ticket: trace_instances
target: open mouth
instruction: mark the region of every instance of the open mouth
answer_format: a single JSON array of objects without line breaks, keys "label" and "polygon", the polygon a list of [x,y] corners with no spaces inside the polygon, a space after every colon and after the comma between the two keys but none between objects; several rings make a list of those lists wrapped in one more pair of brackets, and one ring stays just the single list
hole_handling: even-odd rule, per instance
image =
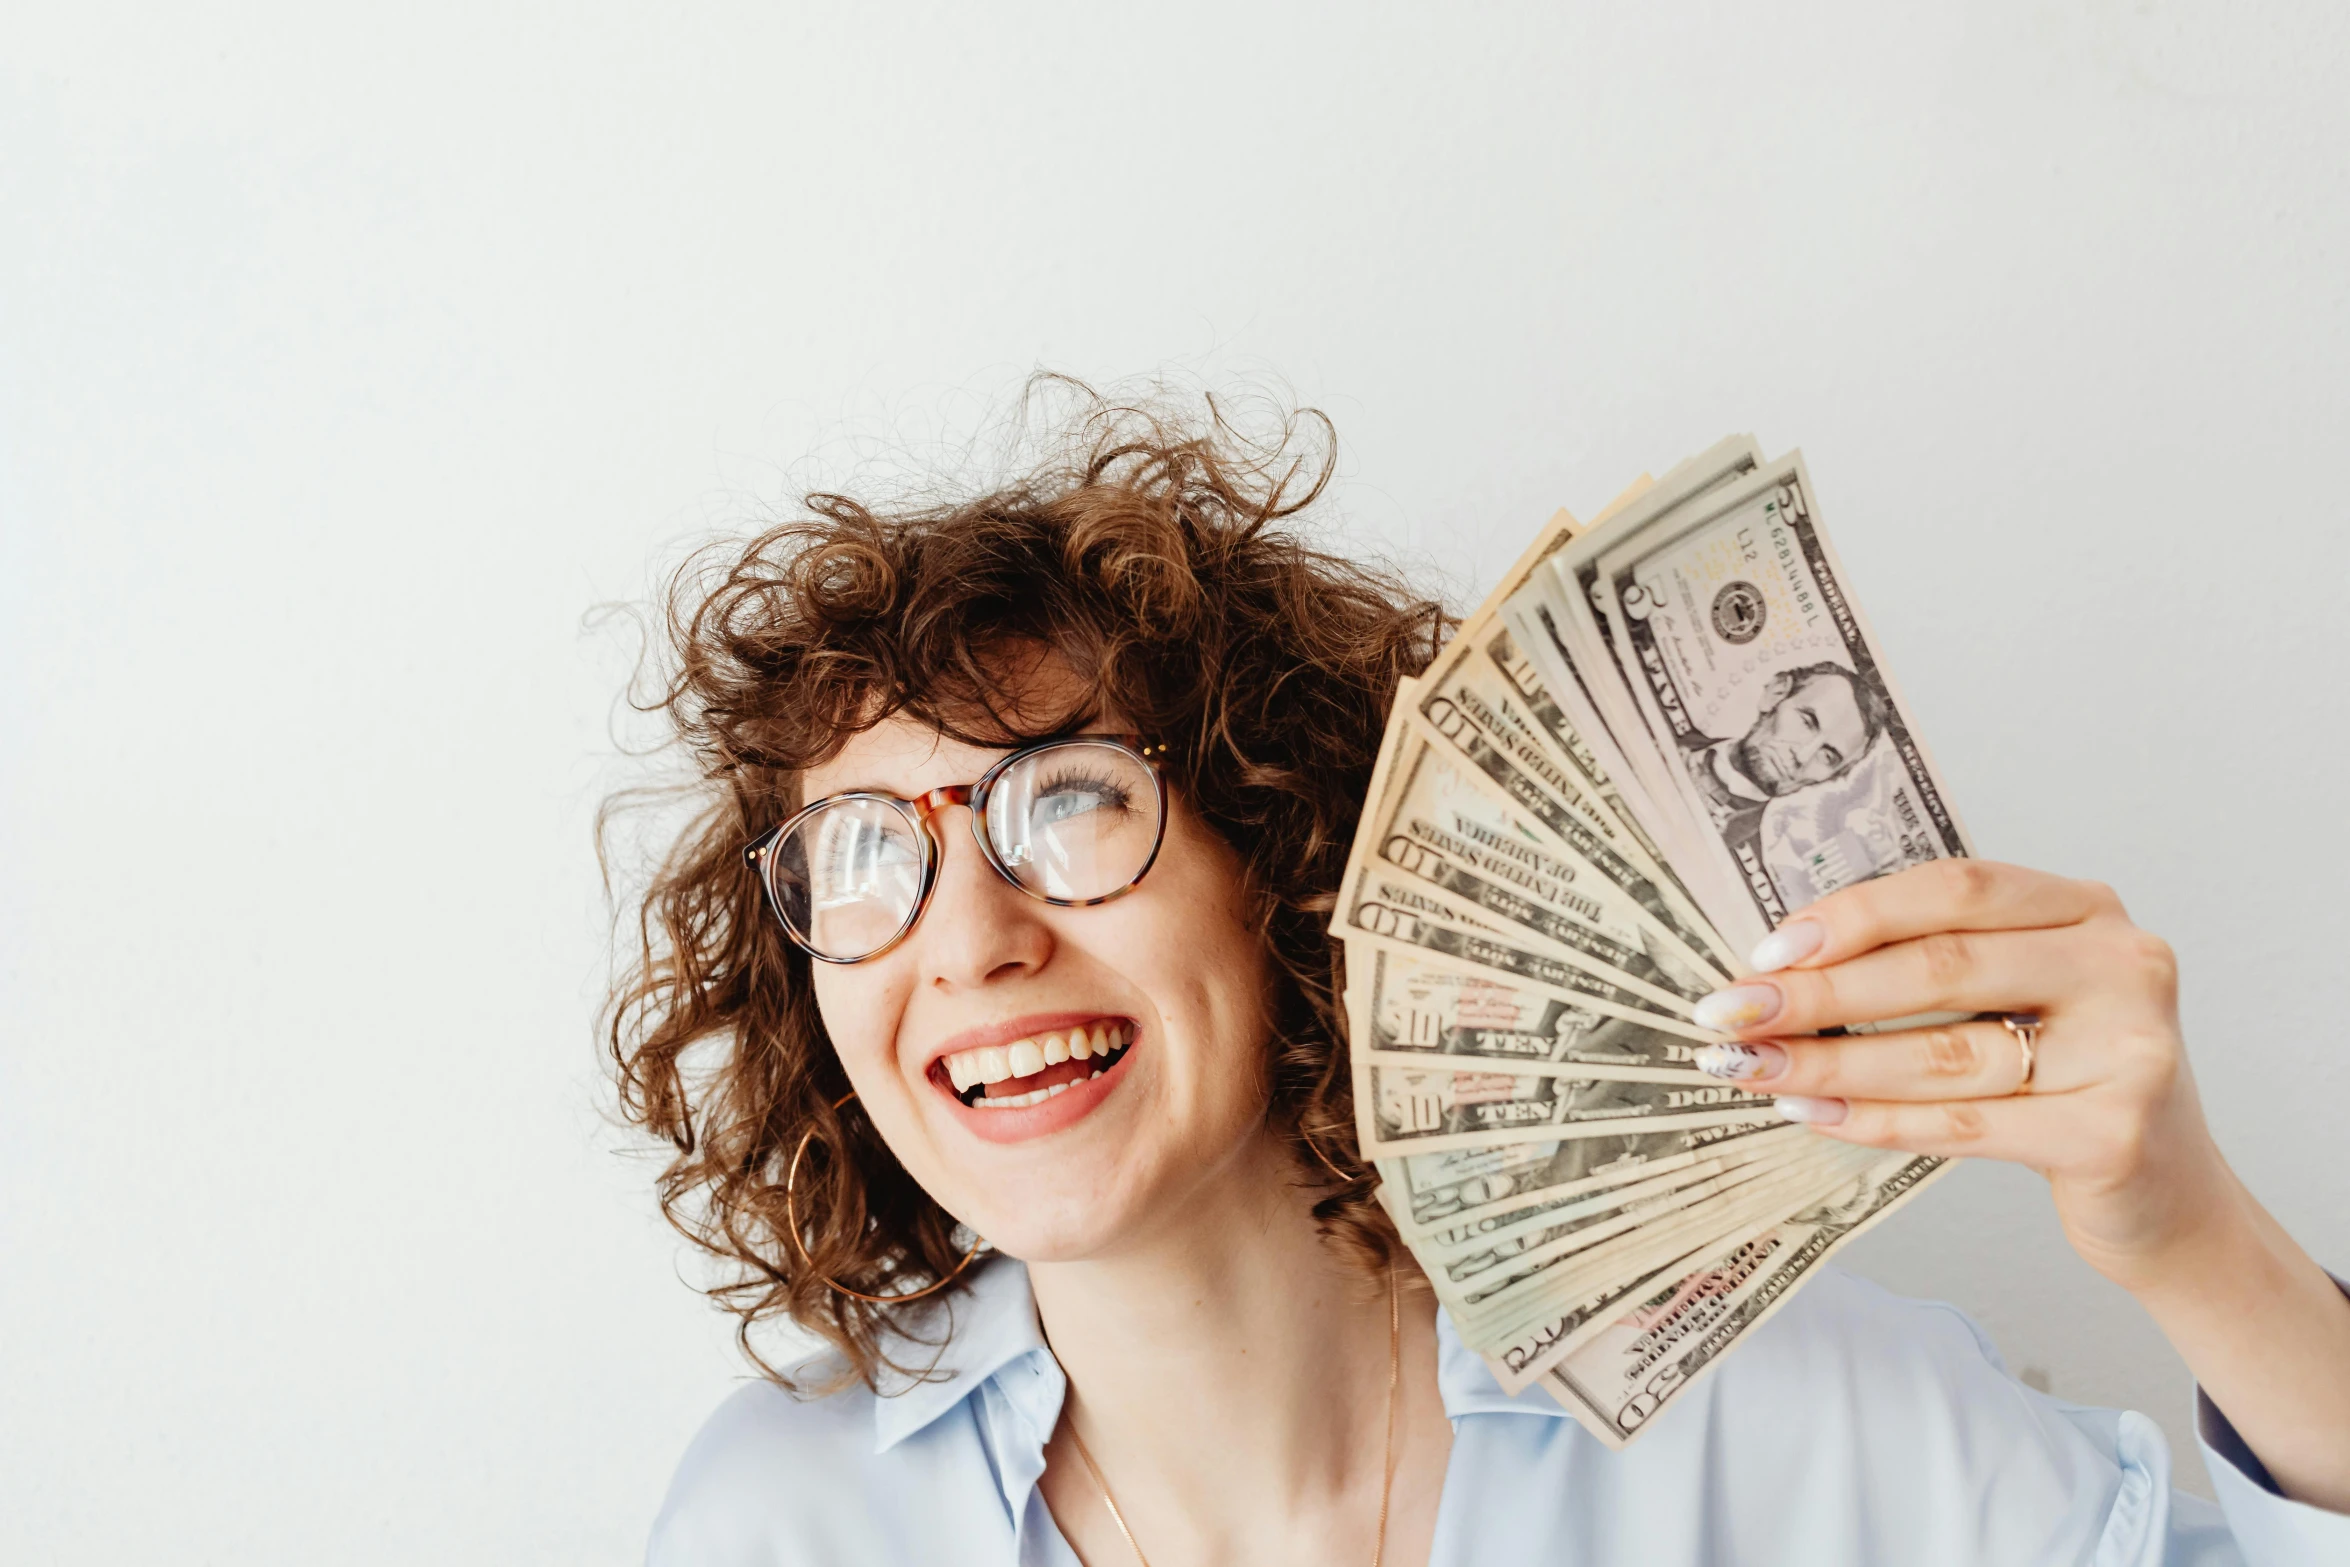
[{"label": "open mouth", "polygon": [[942,1076],[953,1094],[969,1108],[1016,1109],[1038,1104],[1115,1067],[1133,1046],[1136,1026],[1126,1019],[1101,1018],[1085,1024],[1040,1033],[999,1046],[981,1047],[941,1057],[933,1066],[933,1075]]}]

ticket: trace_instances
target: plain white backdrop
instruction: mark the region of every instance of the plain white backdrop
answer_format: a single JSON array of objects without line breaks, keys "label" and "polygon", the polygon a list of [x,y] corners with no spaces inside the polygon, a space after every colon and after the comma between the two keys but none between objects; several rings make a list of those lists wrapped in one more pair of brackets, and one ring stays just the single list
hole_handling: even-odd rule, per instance
[{"label": "plain white backdrop", "polygon": [[[1284,385],[1337,418],[1346,459],[1331,521],[1352,549],[1401,552],[1470,603],[1556,505],[1590,513],[1623,483],[1738,429],[1807,453],[1844,558],[1984,851],[2111,881],[2183,954],[2190,1039],[2212,1121],[2251,1185],[2330,1267],[2350,1269],[2343,1144],[2345,436],[2350,424],[2350,20],[2320,3],[957,6],[105,5],[84,1],[0,19],[0,872],[0,1558],[19,1563],[630,1562],[684,1441],[742,1368],[650,1201],[651,1166],[609,1122],[593,1027],[607,957],[590,816],[617,781],[609,718],[631,649],[587,612],[644,593],[661,561],[879,450],[949,445],[1037,368]],[[1894,1287],[1955,1298],[2057,1393],[2148,1410],[2185,1441],[2184,1374],[2140,1314],[2065,1251],[2036,1177],[1984,1167],[1950,1180],[1854,1254]]]}]

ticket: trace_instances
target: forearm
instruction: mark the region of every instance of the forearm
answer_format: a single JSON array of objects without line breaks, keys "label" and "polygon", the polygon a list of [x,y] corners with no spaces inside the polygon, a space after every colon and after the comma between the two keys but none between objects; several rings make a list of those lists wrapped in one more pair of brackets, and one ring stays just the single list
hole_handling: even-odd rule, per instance
[{"label": "forearm", "polygon": [[2350,1299],[2230,1173],[2209,1223],[2180,1245],[2156,1275],[2139,1282],[2133,1291],[2185,1360],[2202,1387],[2288,1497],[2334,1511],[2350,1514]]}]

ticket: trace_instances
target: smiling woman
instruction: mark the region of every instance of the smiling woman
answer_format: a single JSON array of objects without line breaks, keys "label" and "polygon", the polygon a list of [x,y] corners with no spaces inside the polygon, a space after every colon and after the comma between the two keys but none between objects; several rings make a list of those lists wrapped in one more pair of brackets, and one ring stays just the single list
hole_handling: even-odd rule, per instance
[{"label": "smiling woman", "polygon": [[[870,1379],[891,1360],[893,1308],[869,1300],[930,1285],[958,1265],[973,1229],[1005,1249],[1041,1215],[1035,1192],[1005,1203],[1022,1171],[958,1168],[980,1141],[1032,1162],[1014,1147],[1088,1114],[1158,1045],[1160,1084],[1088,1133],[1108,1152],[1147,1137],[1151,1095],[1170,1091],[1164,1032],[1177,1026],[1235,1033],[1216,1090],[1272,1126],[1322,1183],[1315,1219],[1376,1274],[1390,1231],[1355,1157],[1326,922],[1395,680],[1425,664],[1448,623],[1437,605],[1284,529],[1328,481],[1328,428],[1309,415],[1257,444],[1217,418],[1188,426],[1159,410],[1096,404],[1067,430],[1060,459],[1006,490],[934,508],[884,514],[838,494],[810,498],[810,519],[698,555],[674,579],[667,618],[675,660],[661,703],[715,787],[709,805],[644,895],[640,959],[612,1008],[611,1042],[627,1111],[679,1151],[663,1182],[664,1207],[687,1233],[741,1270],[720,1294],[752,1327],[780,1313],[833,1342],[849,1375]],[[985,949],[1050,924],[1076,940],[1018,1017],[933,986],[875,995],[875,966],[921,922],[935,943]],[[1128,962],[1088,958],[1103,942],[1177,967],[1162,995]],[[705,1043],[717,1052],[716,1075],[696,1093],[686,1058]],[[784,1175],[804,1146],[792,1207],[802,1230],[789,1234]],[[1186,977],[1205,963],[1224,981],[1200,999]],[[984,870],[958,877],[958,838]]]},{"label": "smiling woman", "polygon": [[[699,555],[673,581],[663,711],[699,767],[706,803],[643,892],[635,962],[613,1001],[609,1039],[625,1110],[675,1149],[660,1191],[670,1218],[734,1271],[719,1287],[764,1378],[727,1401],[684,1458],[653,1537],[656,1567],[831,1561],[1114,1563],[1498,1562],[2317,1563],[2350,1559],[2350,1306],[2228,1170],[2202,1124],[2177,1027],[2175,965],[2106,889],[2018,868],[1949,860],[1843,889],[1789,918],[1694,1016],[1724,1032],[1702,1063],[1829,1139],[2022,1161],[2047,1175],[2074,1247],[2151,1311],[2203,1382],[2205,1455],[2228,1513],[2169,1489],[2169,1453],[2149,1421],[2057,1403],[2012,1381],[1964,1319],[1827,1270],[1625,1452],[1608,1453],[1537,1391],[1512,1399],[1458,1339],[1379,1204],[1355,1136],[1337,949],[1325,930],[1397,680],[1425,666],[1450,622],[1402,581],[1310,547],[1296,525],[1329,476],[1328,427],[1309,415],[1252,444],[1218,417],[1086,401],[1053,459],[1013,486],[933,507],[887,510],[819,494],[803,520]],[[1750,733],[1694,752],[1734,813],[1838,773],[1885,721],[1838,668],[1790,671]],[[821,1338],[826,1352],[786,1368],[759,1359],[755,1329],[779,1317]],[[1851,1026],[1942,1011],[1985,1014],[1948,1028],[1851,1035]],[[1464,1249],[1545,1244],[1467,1231]]]}]

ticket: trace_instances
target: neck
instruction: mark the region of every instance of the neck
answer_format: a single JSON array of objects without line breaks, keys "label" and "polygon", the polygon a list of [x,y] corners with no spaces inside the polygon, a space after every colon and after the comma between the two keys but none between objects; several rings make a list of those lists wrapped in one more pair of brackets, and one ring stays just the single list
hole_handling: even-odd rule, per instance
[{"label": "neck", "polygon": [[[1186,1200],[1162,1229],[1087,1260],[1030,1264],[1041,1321],[1072,1389],[1062,1427],[1075,1423],[1144,1547],[1171,1560],[1254,1560],[1267,1542],[1253,1521],[1243,1542],[1240,1520],[1357,1512],[1366,1543],[1384,1467],[1391,1341],[1388,1288],[1350,1265],[1318,1236],[1310,1211],[1314,1198],[1269,1135]],[[1406,1291],[1405,1368],[1433,1385],[1433,1307],[1422,1292]]]}]

